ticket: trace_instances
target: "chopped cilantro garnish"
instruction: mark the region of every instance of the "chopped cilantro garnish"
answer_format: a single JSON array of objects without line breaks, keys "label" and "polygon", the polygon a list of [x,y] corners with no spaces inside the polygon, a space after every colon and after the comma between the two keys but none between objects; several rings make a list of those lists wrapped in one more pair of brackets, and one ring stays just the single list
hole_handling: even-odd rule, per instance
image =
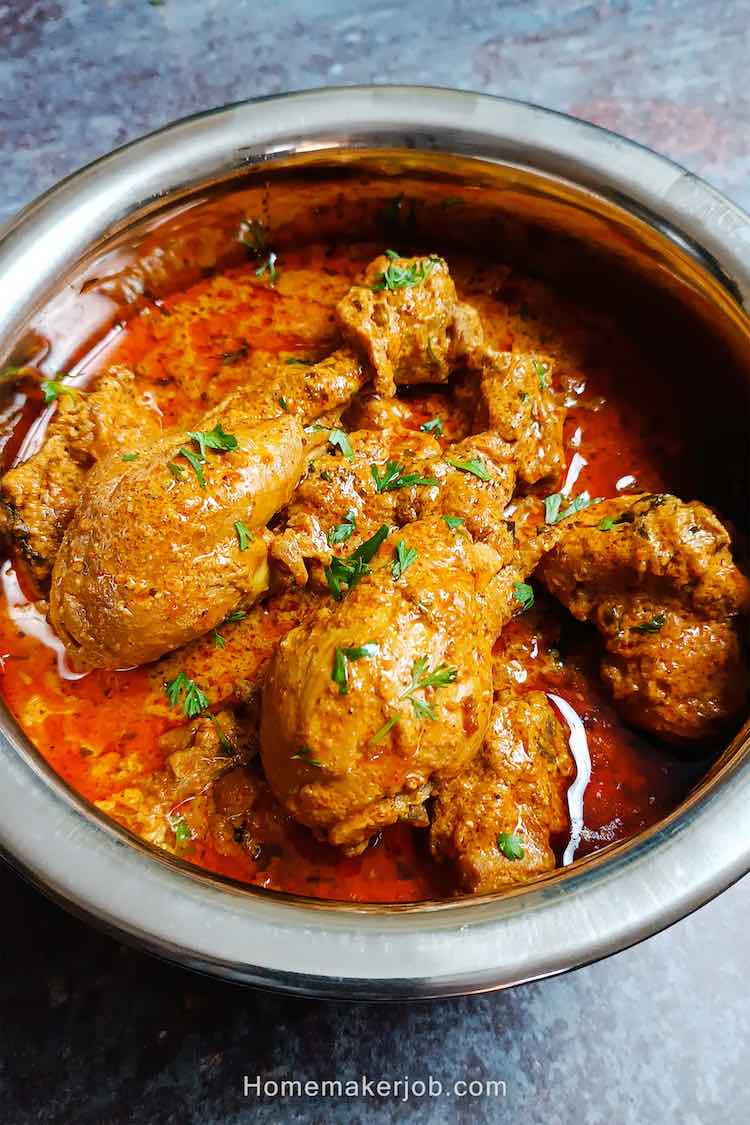
[{"label": "chopped cilantro garnish", "polygon": [[195,453],[191,450],[185,447],[181,447],[177,454],[184,456],[188,461],[193,469],[201,489],[206,490],[206,483],[202,466],[205,462],[205,459]]},{"label": "chopped cilantro garnish", "polygon": [[212,634],[212,638],[214,647],[221,649],[225,648],[226,644],[225,638],[216,630],[213,630]]},{"label": "chopped cilantro garnish", "polygon": [[315,360],[291,356],[284,361],[288,365],[297,365],[310,366],[315,364]]},{"label": "chopped cilantro garnish", "polygon": [[388,461],[385,466],[382,477],[376,464],[371,463],[371,473],[377,492],[382,493],[418,485],[437,486],[439,482],[434,478],[421,476],[417,473],[404,474],[404,466],[396,462]]},{"label": "chopped cilantro garnish", "polygon": [[440,259],[435,256],[420,260],[415,263],[404,266],[396,264],[400,256],[393,250],[385,252],[391,262],[379,276],[372,288],[374,290],[396,290],[415,286],[426,280],[434,269],[436,264]]},{"label": "chopped cilantro garnish", "polygon": [[533,362],[535,372],[537,376],[538,384],[541,390],[547,389],[549,386],[548,375],[548,365],[535,359]]},{"label": "chopped cilantro garnish", "polygon": [[646,634],[656,633],[660,631],[666,622],[666,613],[659,613],[649,620],[633,626],[633,631]]},{"label": "chopped cilantro garnish", "polygon": [[239,622],[247,616],[247,611],[238,609],[228,614],[223,620],[222,625]]},{"label": "chopped cilantro garnish", "polygon": [[534,604],[534,592],[532,586],[524,582],[519,582],[514,585],[513,592],[514,596],[520,605],[523,611],[529,610]]},{"label": "chopped cilantro garnish", "polygon": [[313,752],[311,748],[305,745],[296,753],[290,756],[292,760],[300,760],[311,766],[322,767],[322,762],[312,756]]},{"label": "chopped cilantro garnish", "polygon": [[340,449],[345,458],[350,462],[354,462],[354,453],[351,444],[347,435],[342,429],[335,428],[330,431],[328,440],[331,445]]},{"label": "chopped cilantro garnish", "polygon": [[449,529],[454,530],[463,525],[465,521],[463,517],[444,515],[442,518],[449,528]]},{"label": "chopped cilantro garnish", "polygon": [[390,527],[384,524],[367,540],[356,549],[351,557],[368,564],[372,561],[380,546],[390,533]]},{"label": "chopped cilantro garnish", "polygon": [[287,401],[284,396],[279,396],[277,401],[282,410],[287,413],[289,412],[289,407]]},{"label": "chopped cilantro garnish", "polygon": [[49,405],[61,395],[65,395],[75,398],[78,393],[76,389],[65,385],[63,381],[68,375],[64,373],[59,373],[56,379],[44,379],[40,384],[43,395],[43,399],[45,404]]},{"label": "chopped cilantro garnish", "polygon": [[420,426],[420,430],[427,433],[431,433],[438,437],[442,436],[443,431],[442,424],[442,420],[438,417],[436,417],[424,423]]},{"label": "chopped cilantro garnish", "polygon": [[220,423],[215,428],[209,431],[188,431],[186,435],[198,445],[201,461],[206,461],[206,450],[210,449],[221,452],[231,451],[237,448],[238,444],[237,439],[234,435],[226,433]]},{"label": "chopped cilantro garnish", "polygon": [[414,695],[414,693],[427,687],[441,687],[455,682],[458,672],[458,668],[445,665],[440,665],[431,672],[429,670],[429,659],[426,655],[415,660],[412,669],[412,681],[410,686],[398,699],[403,700],[408,700],[411,704],[416,717],[420,718],[425,717],[436,720],[435,713],[426,701]]},{"label": "chopped cilantro garnish", "polygon": [[139,452],[129,452],[121,454],[121,460],[124,462],[132,462],[139,458]]},{"label": "chopped cilantro garnish", "polygon": [[392,567],[392,575],[394,579],[399,579],[418,557],[418,553],[416,549],[407,547],[404,538],[397,540],[395,553],[396,557]]},{"label": "chopped cilantro garnish", "polygon": [[177,846],[184,847],[192,841],[193,835],[191,830],[186,820],[181,816],[176,816],[170,813],[167,819],[170,827],[174,833],[175,837],[175,842]]},{"label": "chopped cilantro garnish", "polygon": [[497,846],[501,853],[510,861],[517,861],[523,859],[525,854],[524,848],[520,839],[512,833],[502,832],[497,837]]},{"label": "chopped cilantro garnish", "polygon": [[[201,488],[205,490],[206,484],[202,466],[206,463],[206,450],[210,449],[220,452],[226,452],[236,449],[238,444],[236,437],[225,432],[219,423],[215,428],[209,431],[188,431],[186,436],[198,446],[198,454],[184,446],[178,451],[178,455],[184,456],[192,467]],[[177,480],[182,476],[182,471],[173,463],[169,463],[169,470]]]},{"label": "chopped cilantro garnish", "polygon": [[448,464],[461,471],[473,474],[483,481],[489,481],[493,479],[492,476],[481,461],[477,458],[472,458],[466,461],[461,461],[457,459],[448,457],[446,460]]},{"label": "chopped cilantro garnish", "polygon": [[548,525],[554,525],[571,516],[591,506],[600,502],[600,498],[590,498],[587,493],[583,493],[573,498],[568,506],[561,510],[562,501],[566,498],[559,492],[546,497],[544,501],[545,509],[545,520]]},{"label": "chopped cilantro garnish", "polygon": [[240,224],[240,231],[239,240],[247,249],[253,253],[260,253],[266,248],[267,242],[266,232],[264,224],[259,219],[252,219],[250,220],[243,220]]},{"label": "chopped cilantro garnish", "polygon": [[380,546],[390,533],[389,525],[382,525],[375,534],[363,543],[347,558],[334,558],[329,566],[324,571],[327,583],[331,594],[339,601],[343,596],[342,584],[346,586],[349,591],[366,575],[370,572],[369,565]]},{"label": "chopped cilantro garnish", "polygon": [[401,721],[402,716],[399,714],[394,714],[387,720],[369,740],[369,745],[376,745],[383,741],[394,727]]},{"label": "chopped cilantro garnish", "polygon": [[209,701],[205,694],[192,679],[186,676],[184,672],[180,671],[173,680],[166,682],[165,691],[170,703],[173,707],[177,706],[182,696],[182,705],[184,714],[189,718],[196,717],[209,707]]},{"label": "chopped cilantro garnish", "polygon": [[339,647],[335,648],[332,675],[333,681],[338,685],[340,694],[348,694],[348,662],[365,658],[370,659],[378,653],[378,645],[374,642],[368,642],[363,645],[343,648]]},{"label": "chopped cilantro garnish", "polygon": [[356,511],[351,509],[345,514],[343,522],[330,529],[327,535],[328,545],[333,545],[345,542],[350,538],[356,527]]},{"label": "chopped cilantro garnish", "polygon": [[604,516],[597,526],[599,530],[607,532],[625,521],[622,516],[612,517],[614,516]]},{"label": "chopped cilantro garnish", "polygon": [[253,539],[252,533],[241,520],[236,520],[233,525],[238,539],[239,549],[242,552],[248,549],[250,543]]},{"label": "chopped cilantro garnish", "polygon": [[170,472],[174,479],[179,480],[183,478],[185,471],[184,469],[173,462],[168,462],[168,468]]},{"label": "chopped cilantro garnish", "polygon": [[274,285],[279,273],[276,267],[277,255],[271,250],[268,254],[265,262],[255,270],[256,277],[262,278],[267,274],[270,285]]}]

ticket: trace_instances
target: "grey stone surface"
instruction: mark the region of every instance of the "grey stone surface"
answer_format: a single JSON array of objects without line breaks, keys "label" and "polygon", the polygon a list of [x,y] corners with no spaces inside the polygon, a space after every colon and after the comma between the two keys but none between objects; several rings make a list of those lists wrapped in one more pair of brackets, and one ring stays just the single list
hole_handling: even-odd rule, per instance
[{"label": "grey stone surface", "polygon": [[[594,967],[505,994],[433,1003],[363,1006],[284,999],[205,980],[118,946],[60,911],[2,869],[4,970],[0,984],[0,1120],[7,1125],[35,1122],[194,1125],[242,1122],[510,1121],[535,1125],[745,1125],[750,1116],[747,1076],[750,887],[746,881],[663,935]],[[81,163],[178,116],[239,98],[330,83],[403,81],[463,86],[530,100],[607,124],[686,163],[744,205],[750,205],[750,87],[746,79],[750,18],[747,0],[698,4],[692,0],[520,3],[475,0],[381,3],[232,0],[34,0],[0,0],[0,220]],[[353,1079],[364,1073],[373,1078],[495,1079],[507,1082],[506,1096],[419,1098],[244,1098],[243,1079]]]}]

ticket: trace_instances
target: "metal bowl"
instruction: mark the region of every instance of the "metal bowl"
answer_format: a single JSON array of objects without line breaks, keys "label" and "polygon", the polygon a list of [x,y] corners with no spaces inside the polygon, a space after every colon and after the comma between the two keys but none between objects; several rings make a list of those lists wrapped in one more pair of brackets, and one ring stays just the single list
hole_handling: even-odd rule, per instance
[{"label": "metal bowl", "polygon": [[[202,872],[141,842],[105,818],[55,776],[6,711],[0,718],[0,843],[8,859],[49,896],[117,936],[184,965],[238,981],[319,996],[369,998],[428,997],[494,990],[567,970],[622,949],[671,924],[722,891],[750,869],[750,743],[747,725],[681,807],[651,831],[528,885],[494,896],[409,906],[366,906],[316,901],[251,888]],[[137,141],[73,175],[22,211],[0,237],[0,362],[12,354],[33,326],[52,323],[59,311],[81,308],[81,322],[89,324],[82,281],[100,261],[169,209],[175,214],[253,176],[269,177],[288,167],[376,168],[396,184],[405,169],[482,185],[498,206],[535,208],[538,219],[567,227],[580,241],[600,242],[640,272],[645,288],[667,292],[747,365],[749,329],[743,308],[750,293],[750,219],[708,185],[658,155],[603,130],[526,104],[437,88],[362,87],[308,92],[239,104],[191,118]]]}]

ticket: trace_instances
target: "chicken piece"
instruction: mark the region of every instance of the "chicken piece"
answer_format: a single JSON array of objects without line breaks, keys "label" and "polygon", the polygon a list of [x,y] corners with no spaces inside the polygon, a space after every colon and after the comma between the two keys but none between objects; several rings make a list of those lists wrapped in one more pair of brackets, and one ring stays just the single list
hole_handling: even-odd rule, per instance
[{"label": "chicken piece", "polygon": [[203,462],[198,461],[199,438],[170,434],[143,450],[135,461],[125,463],[118,457],[101,463],[89,476],[74,518],[67,531],[53,571],[49,621],[79,666],[114,668],[149,662],[219,625],[230,613],[252,604],[269,586],[266,521],[289,500],[305,466],[301,421],[290,415],[247,426],[239,409],[228,409],[223,415],[224,449],[206,448]]},{"label": "chicken piece", "polygon": [[437,256],[401,258],[390,252],[369,263],[360,285],[353,286],[337,305],[337,314],[342,333],[349,344],[365,357],[375,371],[374,388],[379,395],[394,396],[396,384],[446,383],[454,367],[482,352],[483,332],[479,316],[472,307],[459,301],[445,261]]},{"label": "chicken piece", "polygon": [[160,436],[159,416],[146,405],[138,394],[133,373],[122,366],[114,366],[98,380],[92,390],[60,395],[40,449],[27,460],[8,470],[0,483],[0,511],[13,541],[38,586],[45,589],[65,530],[72,516],[84,482],[91,467],[108,454],[136,449]]},{"label": "chicken piece", "polygon": [[509,446],[493,434],[476,435],[443,451],[438,441],[430,435],[396,428],[379,432],[366,430],[348,435],[351,456],[327,454],[316,459],[287,509],[285,524],[271,545],[271,556],[287,569],[299,586],[308,582],[308,562],[317,563],[313,570],[316,585],[325,588],[322,568],[329,566],[336,555],[348,557],[384,525],[404,525],[432,515],[461,516],[472,537],[491,542],[498,528],[504,533],[503,512],[512,494],[516,474]]},{"label": "chicken piece", "polygon": [[216,779],[239,763],[249,760],[257,751],[257,715],[225,709],[214,715],[198,717],[187,724],[169,731],[160,738],[160,746],[167,756],[166,761],[172,783],[170,795],[174,804],[209,789]]},{"label": "chicken piece", "polygon": [[[315,559],[319,564],[316,575],[318,588],[326,588],[321,567],[329,565],[336,552],[348,555],[366,541],[383,525],[395,522],[395,511],[401,489],[394,487],[379,491],[373,474],[373,465],[382,476],[389,463],[402,469],[390,484],[395,485],[407,478],[428,479],[429,474],[425,466],[441,456],[440,444],[430,435],[403,429],[390,429],[382,431],[365,430],[347,435],[351,456],[340,450],[318,456],[299,486],[287,510],[283,528],[277,534],[271,546],[270,556],[283,565],[299,586],[305,585],[308,579],[307,562]],[[409,492],[424,491],[432,486],[412,484]]]},{"label": "chicken piece", "polygon": [[203,837],[214,814],[213,795],[226,777],[244,768],[244,763],[257,751],[253,739],[258,729],[243,711],[222,710],[212,717],[200,717],[163,735],[159,743],[167,757],[164,767],[96,803],[97,807],[137,835],[156,845],[173,852],[182,853],[191,846],[193,837]]},{"label": "chicken piece", "polygon": [[458,889],[468,893],[490,893],[512,884],[522,883],[555,867],[555,856],[550,844],[551,835],[565,831],[569,825],[565,796],[576,770],[564,729],[543,692],[533,691],[520,695],[507,690],[500,694],[494,705],[482,749],[465,771],[439,785],[431,815],[430,844],[433,857],[454,866]]},{"label": "chicken piece", "polygon": [[368,376],[358,359],[348,349],[340,349],[315,364],[301,365],[278,362],[267,379],[242,385],[204,417],[203,426],[210,428],[229,412],[241,415],[246,425],[285,415],[295,415],[305,423],[310,423],[329,413],[335,413],[345,406],[367,381]]},{"label": "chicken piece", "polygon": [[[437,783],[462,771],[480,747],[492,706],[491,647],[499,627],[499,615],[488,594],[507,558],[439,518],[412,523],[405,532],[390,536],[371,563],[372,571],[360,580],[341,603],[323,606],[281,642],[271,663],[262,701],[261,752],[266,776],[279,802],[321,838],[354,854],[363,850],[374,831],[403,817],[424,824],[423,802]],[[408,543],[408,563],[397,547],[400,539]]]},{"label": "chicken piece", "polygon": [[165,711],[168,707],[163,687],[182,673],[199,685],[212,706],[252,705],[259,699],[268,664],[279,641],[317,607],[319,599],[309,591],[295,587],[278,591],[246,610],[233,614],[215,630],[198,638],[176,652],[168,654],[149,667],[149,677],[153,690],[164,699]]},{"label": "chicken piece", "polygon": [[750,584],[732,560],[729,534],[715,514],[699,502],[685,503],[668,494],[618,498],[600,503],[562,524],[558,544],[543,558],[538,573],[549,590],[581,621],[591,620],[603,637],[606,650],[600,672],[627,721],[666,740],[676,742],[701,739],[720,731],[741,709],[747,697],[747,671],[738,628],[738,616],[750,609]]},{"label": "chicken piece", "polygon": [[247,853],[253,859],[259,859],[263,846],[259,831],[261,817],[255,814],[272,803],[273,798],[267,783],[260,773],[240,764],[217,779],[212,788],[208,825],[213,846],[221,854],[232,856]]},{"label": "chicken piece", "polygon": [[512,446],[519,482],[525,485],[532,485],[543,479],[557,478],[565,465],[563,434],[565,410],[561,399],[552,388],[552,361],[533,354],[513,352],[496,352],[488,349],[485,354],[480,382],[480,405],[476,425],[493,431]]},{"label": "chicken piece", "polygon": [[493,543],[497,531],[504,539],[505,531],[503,513],[513,493],[516,479],[516,469],[510,447],[494,432],[486,432],[471,436],[445,449],[438,460],[432,459],[424,465],[424,472],[437,479],[439,488],[421,491],[414,499],[408,492],[399,495],[395,516],[400,523],[430,515],[460,516],[467,530],[475,540]]}]

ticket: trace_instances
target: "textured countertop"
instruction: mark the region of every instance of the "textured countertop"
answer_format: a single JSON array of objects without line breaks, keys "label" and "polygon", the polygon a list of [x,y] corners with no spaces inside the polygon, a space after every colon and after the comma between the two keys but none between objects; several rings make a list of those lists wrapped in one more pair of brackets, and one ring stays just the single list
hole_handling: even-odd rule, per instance
[{"label": "textured countertop", "polygon": [[[0,986],[0,1120],[6,1125],[26,1123],[212,1125],[249,1121],[510,1121],[535,1125],[713,1125],[744,1125],[750,1117],[748,1082],[750,884],[746,881],[671,930],[614,958],[570,975],[494,996],[430,1003],[365,1006],[285,999],[207,980],[126,949],[64,914],[2,868],[4,972]],[[530,100],[610,126],[679,160],[750,207],[750,97],[746,74],[750,20],[747,0],[697,4],[694,0],[511,2],[468,0],[359,4],[353,0],[259,3],[253,0],[0,0],[0,221],[65,174],[105,151],[176,117],[248,96],[326,84],[405,82],[460,86]],[[487,1080],[505,1081],[506,1095],[415,1097],[406,1102],[378,1094],[357,1098],[243,1096],[243,1081],[354,1079],[365,1073],[371,1079]]]}]

